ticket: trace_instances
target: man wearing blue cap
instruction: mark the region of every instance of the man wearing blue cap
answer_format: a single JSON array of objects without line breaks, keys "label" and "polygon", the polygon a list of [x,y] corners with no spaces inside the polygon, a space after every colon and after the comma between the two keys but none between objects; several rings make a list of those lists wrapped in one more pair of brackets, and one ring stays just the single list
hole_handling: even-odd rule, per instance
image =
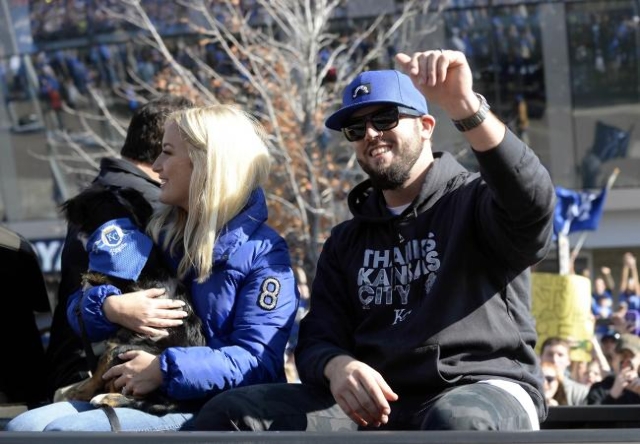
[{"label": "man wearing blue cap", "polygon": [[[547,414],[542,387],[542,376],[534,348],[537,338],[531,307],[529,268],[543,258],[550,248],[555,195],[551,178],[534,153],[491,112],[485,98],[473,91],[471,71],[463,52],[434,50],[412,54],[397,54],[396,61],[406,74],[393,70],[362,72],[345,88],[342,107],[325,121],[328,128],[344,132],[369,179],[356,186],[347,198],[353,218],[336,226],[323,247],[312,289],[310,311],[301,322],[295,360],[302,384],[273,384],[234,389],[210,400],[197,417],[196,428],[203,430],[489,430],[536,430]],[[432,152],[432,139],[436,121],[428,112],[427,101],[442,108],[466,138],[480,165],[480,173],[467,172],[448,152]]]}]

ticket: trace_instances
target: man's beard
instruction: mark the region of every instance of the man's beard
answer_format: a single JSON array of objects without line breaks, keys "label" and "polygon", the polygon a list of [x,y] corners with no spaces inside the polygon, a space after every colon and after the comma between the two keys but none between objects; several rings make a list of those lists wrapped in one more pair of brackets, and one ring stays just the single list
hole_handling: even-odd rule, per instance
[{"label": "man's beard", "polygon": [[398,147],[399,155],[394,157],[392,164],[388,166],[383,164],[373,167],[363,162],[358,159],[358,162],[363,170],[369,177],[374,188],[381,190],[394,190],[400,187],[409,179],[412,168],[420,157],[422,148],[421,146],[404,145]]}]

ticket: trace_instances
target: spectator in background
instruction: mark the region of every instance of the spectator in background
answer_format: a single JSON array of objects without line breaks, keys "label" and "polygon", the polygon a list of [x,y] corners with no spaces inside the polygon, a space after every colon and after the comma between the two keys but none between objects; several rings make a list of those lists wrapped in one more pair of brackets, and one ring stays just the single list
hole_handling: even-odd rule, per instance
[{"label": "spectator in background", "polygon": [[618,308],[611,316],[611,327],[620,334],[629,333],[640,335],[640,291],[638,287],[638,274],[636,258],[632,253],[627,252],[622,256],[623,264],[621,275],[620,290],[618,304]]},{"label": "spectator in background", "polygon": [[586,385],[590,387],[593,383],[602,380],[604,372],[608,374],[611,370],[609,363],[603,352],[598,339],[594,334],[591,339],[591,359],[587,361],[572,361],[570,367],[571,371],[570,373],[573,380]]},{"label": "spectator in background", "polygon": [[613,314],[614,304],[612,293],[614,290],[614,283],[611,275],[611,271],[609,267],[601,267],[601,275],[596,277],[593,282],[591,310],[595,320],[595,333],[599,339],[609,332],[611,315]]},{"label": "spectator in background", "polygon": [[591,360],[587,364],[586,372],[583,379],[578,381],[591,387],[595,383],[602,381],[603,377],[603,370],[600,363],[596,360]]},{"label": "spectator in background", "polygon": [[632,318],[635,318],[634,314],[638,312],[635,310],[628,310],[625,303],[621,303],[619,309],[613,312],[611,316],[611,321],[610,325],[611,327],[611,331],[617,334],[622,334],[631,332],[633,333],[636,327],[634,319],[630,319],[634,322],[629,322],[627,315]]},{"label": "spectator in background", "polygon": [[[600,341],[595,334],[591,338],[591,352],[592,360],[598,364],[601,379],[605,374],[609,374],[612,370],[611,369],[611,362],[610,357],[612,354],[610,350],[609,356],[606,355],[603,349]],[[592,379],[598,377],[594,375],[591,377]],[[588,367],[587,371],[589,372],[591,367]]]},{"label": "spectator in background", "polygon": [[514,124],[515,128],[515,132],[526,144],[530,144],[529,131],[529,124],[530,126],[528,107],[527,102],[523,94],[519,93],[515,97],[515,120]]},{"label": "spectator in background", "polygon": [[640,292],[638,289],[638,285],[639,281],[637,265],[635,256],[631,252],[626,252],[623,256],[623,265],[621,274],[620,287],[619,304],[625,306],[629,310],[634,310],[640,312]]},{"label": "spectator in background", "polygon": [[62,130],[64,129],[62,114],[63,101],[60,81],[57,79],[53,70],[49,65],[44,65],[41,74],[38,78],[40,87],[40,96],[48,106],[49,114],[51,122],[51,128]]},{"label": "spectator in background", "polygon": [[544,377],[543,386],[544,393],[547,404],[549,406],[567,405],[567,397],[562,383],[564,378],[562,373],[552,362],[541,362],[541,369]]},{"label": "spectator in background", "polygon": [[608,368],[606,370],[603,365],[604,372],[604,376],[612,371],[613,367],[612,366],[613,361],[615,358],[615,351],[620,334],[614,331],[610,331],[599,340],[600,345],[602,354],[608,364]]},{"label": "spectator in background", "polygon": [[583,383],[586,376],[588,363],[591,361],[571,361],[569,369],[569,374],[571,379],[578,382]]},{"label": "spectator in background", "polygon": [[543,343],[541,347],[540,357],[541,363],[547,362],[553,364],[562,375],[562,384],[566,397],[567,405],[582,405],[586,404],[586,400],[589,389],[587,385],[576,381],[571,378],[569,369],[571,365],[570,354],[570,344],[568,340],[558,337],[549,337]]},{"label": "spectator in background", "polygon": [[287,346],[285,353],[285,369],[288,382],[300,382],[295,363],[294,351],[298,339],[299,323],[309,310],[310,292],[305,271],[302,267],[298,267],[295,269],[297,281],[297,285],[300,295],[299,304],[295,320]]},{"label": "spectator in background", "polygon": [[299,324],[302,319],[307,313],[309,309],[310,296],[310,292],[305,271],[302,267],[297,267],[296,272],[297,283],[300,296],[299,304],[294,325],[291,334],[288,346],[292,351],[297,344],[298,336]]},{"label": "spectator in background", "polygon": [[631,333],[626,333],[621,335],[616,347],[613,363],[613,373],[604,378],[603,380],[592,385],[588,394],[587,401],[588,405],[611,404],[640,404],[640,378],[638,372],[640,365],[640,337]]}]

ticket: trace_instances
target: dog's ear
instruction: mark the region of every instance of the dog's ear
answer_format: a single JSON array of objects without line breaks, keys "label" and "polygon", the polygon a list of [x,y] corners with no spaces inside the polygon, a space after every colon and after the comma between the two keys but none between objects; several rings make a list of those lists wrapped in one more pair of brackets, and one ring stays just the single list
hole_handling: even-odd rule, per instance
[{"label": "dog's ear", "polygon": [[68,222],[78,227],[80,231],[88,234],[93,232],[106,221],[122,217],[129,217],[131,210],[123,206],[116,194],[117,188],[108,187],[95,183],[81,191],[78,195],[65,201],[60,207],[60,211]]},{"label": "dog's ear", "polygon": [[116,191],[119,201],[127,210],[130,214],[129,216],[137,226],[143,229],[145,228],[153,212],[153,208],[150,204],[138,190],[131,188],[121,188]]},{"label": "dog's ear", "polygon": [[87,231],[81,228],[89,222],[88,216],[91,215],[94,209],[93,203],[94,201],[92,193],[86,190],[67,200],[61,204],[59,208],[61,213],[68,222],[79,227],[80,227],[81,231]]}]

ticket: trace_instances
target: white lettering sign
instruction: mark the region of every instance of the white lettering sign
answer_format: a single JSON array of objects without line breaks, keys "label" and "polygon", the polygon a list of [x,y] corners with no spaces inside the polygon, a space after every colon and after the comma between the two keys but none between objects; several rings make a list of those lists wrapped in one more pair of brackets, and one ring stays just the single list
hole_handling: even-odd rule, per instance
[{"label": "white lettering sign", "polygon": [[59,273],[61,269],[61,256],[64,240],[60,239],[49,239],[47,240],[43,240],[31,241],[32,244],[39,258],[42,272],[46,274],[53,273]]}]

